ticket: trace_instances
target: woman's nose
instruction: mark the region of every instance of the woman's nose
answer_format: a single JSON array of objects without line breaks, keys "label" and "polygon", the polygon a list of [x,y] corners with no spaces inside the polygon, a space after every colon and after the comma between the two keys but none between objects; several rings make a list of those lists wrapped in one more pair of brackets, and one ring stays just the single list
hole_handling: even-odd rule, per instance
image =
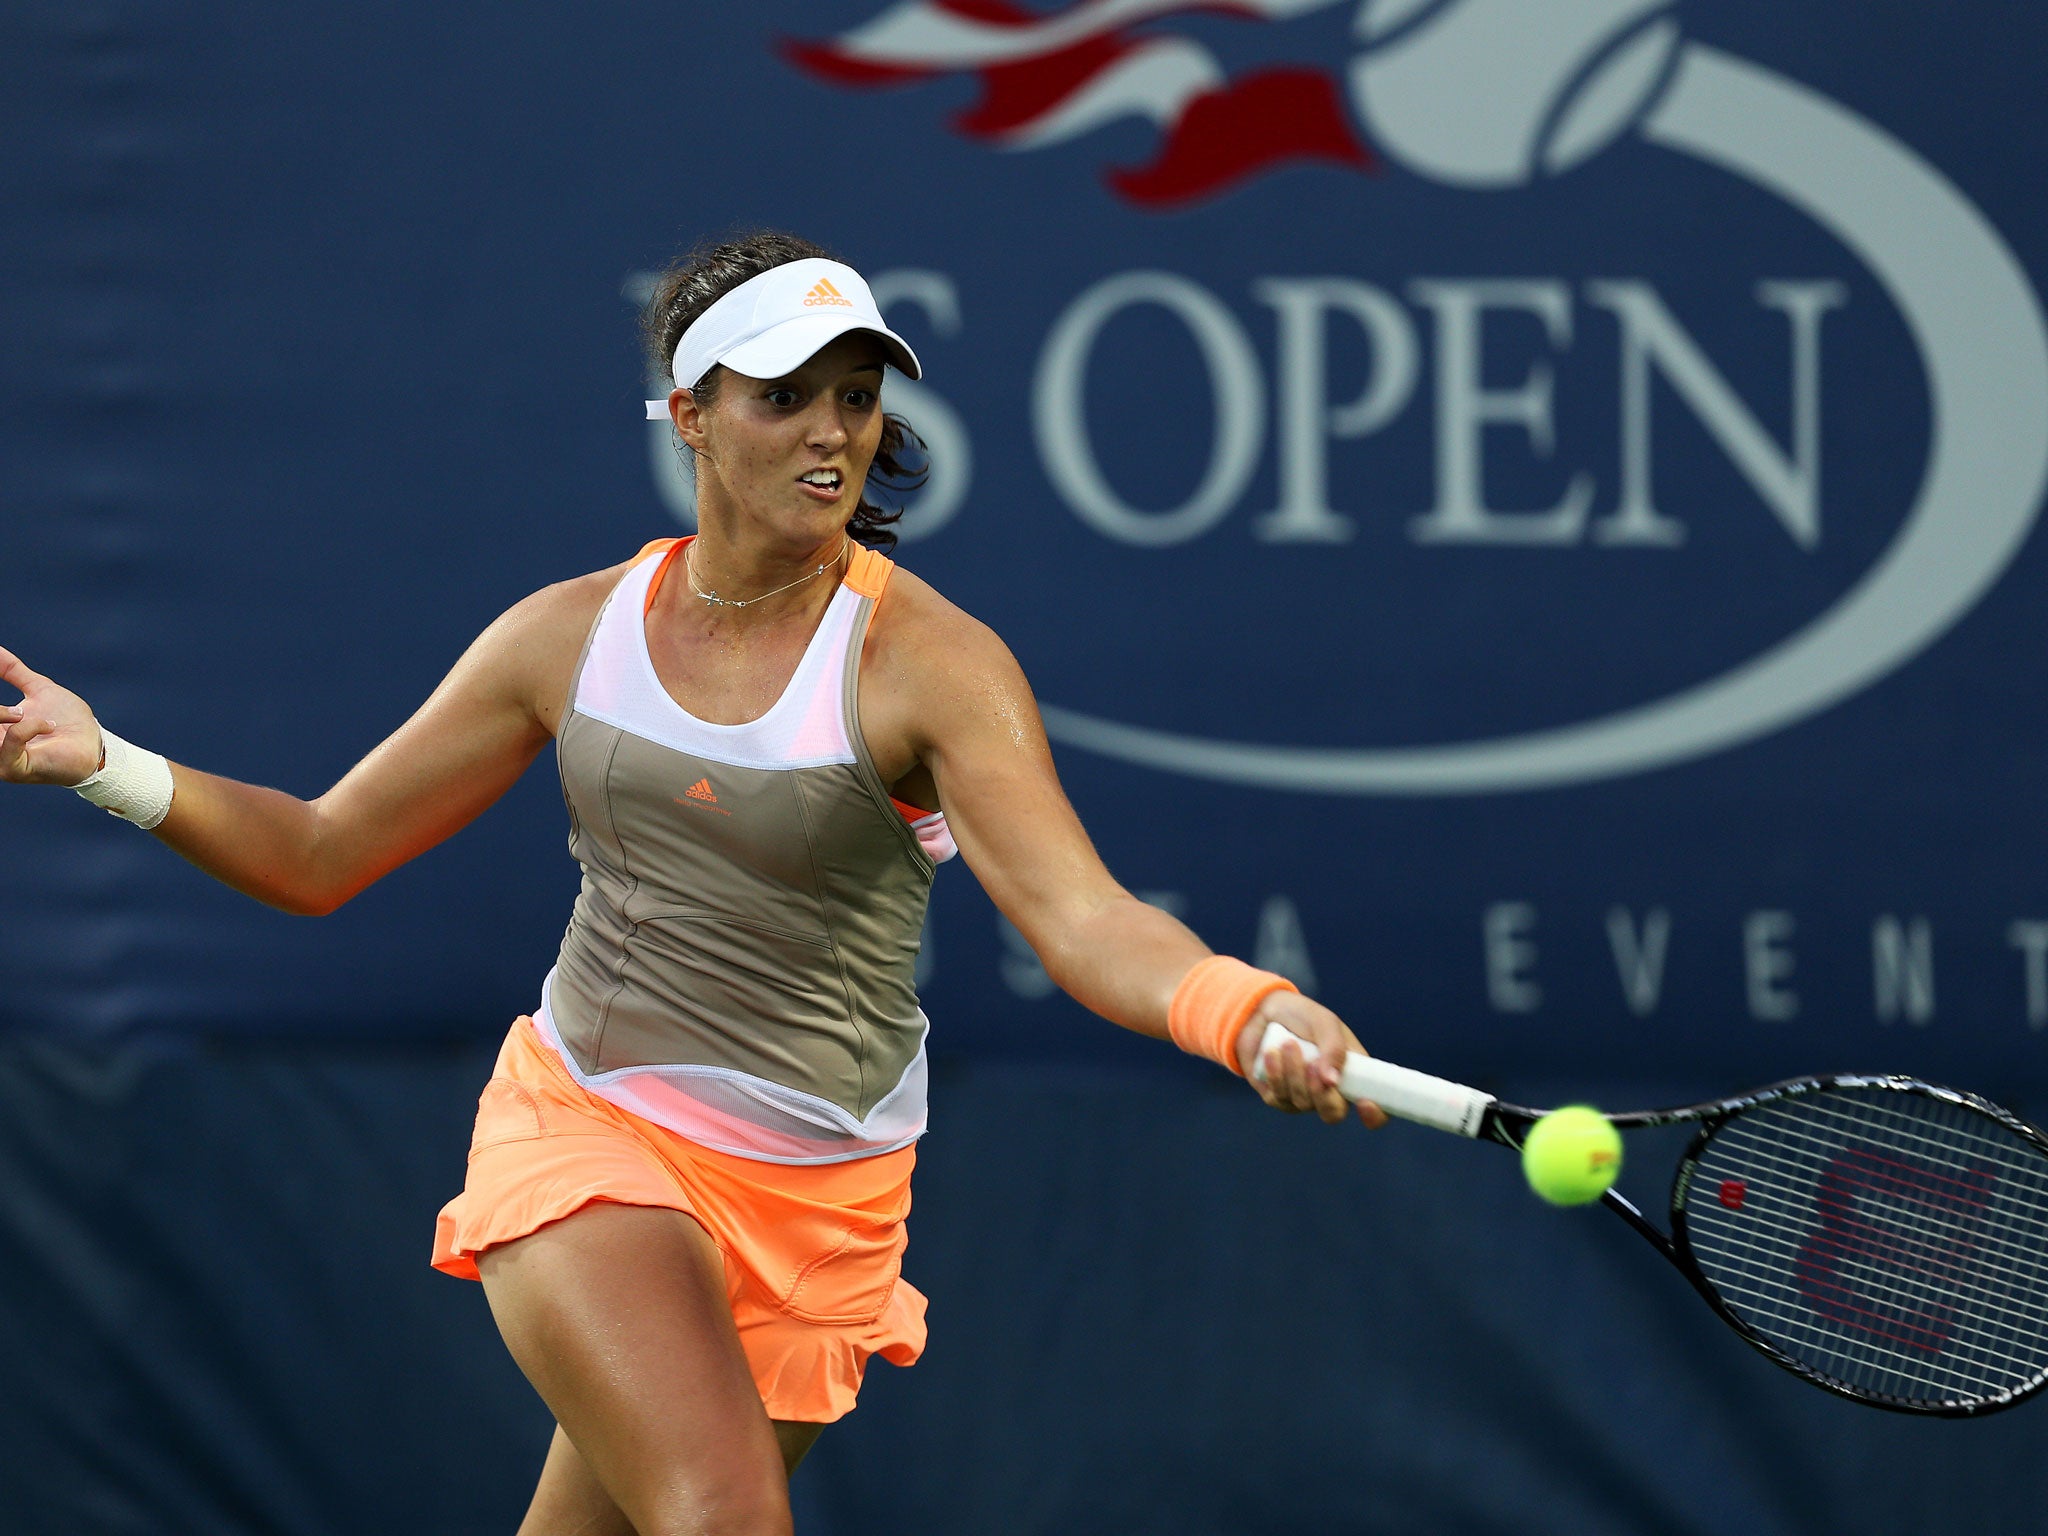
[{"label": "woman's nose", "polygon": [[847,441],[849,435],[837,409],[829,406],[816,412],[810,425],[808,440],[812,446],[835,450]]}]

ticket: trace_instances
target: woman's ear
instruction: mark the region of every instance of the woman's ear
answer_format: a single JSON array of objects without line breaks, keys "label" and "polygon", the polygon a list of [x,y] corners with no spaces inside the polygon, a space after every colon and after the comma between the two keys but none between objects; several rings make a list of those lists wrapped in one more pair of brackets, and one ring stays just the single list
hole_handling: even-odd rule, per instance
[{"label": "woman's ear", "polygon": [[669,395],[669,411],[676,430],[682,441],[701,457],[704,453],[706,409],[699,404],[692,390],[677,388]]}]

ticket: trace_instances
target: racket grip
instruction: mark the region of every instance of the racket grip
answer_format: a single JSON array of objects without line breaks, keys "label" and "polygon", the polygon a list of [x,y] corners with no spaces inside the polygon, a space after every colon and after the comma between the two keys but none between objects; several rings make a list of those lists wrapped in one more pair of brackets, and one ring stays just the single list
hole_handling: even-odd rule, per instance
[{"label": "racket grip", "polygon": [[[1390,1115],[1458,1135],[1477,1137],[1487,1108],[1495,1102],[1495,1097],[1466,1086],[1355,1052],[1347,1052],[1338,1087],[1348,1100],[1373,1102]],[[1264,1056],[1291,1040],[1308,1060],[1319,1056],[1319,1048],[1276,1023],[1270,1023],[1258,1046],[1259,1076],[1262,1081]]]}]

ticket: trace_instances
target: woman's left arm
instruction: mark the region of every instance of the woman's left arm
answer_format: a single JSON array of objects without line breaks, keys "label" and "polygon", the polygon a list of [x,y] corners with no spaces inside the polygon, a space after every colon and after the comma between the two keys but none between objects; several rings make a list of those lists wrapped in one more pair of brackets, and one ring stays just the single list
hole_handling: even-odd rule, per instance
[{"label": "woman's left arm", "polygon": [[[1132,896],[1107,871],[1058,782],[1047,738],[1032,693],[1015,658],[993,631],[939,599],[892,644],[892,669],[916,704],[912,736],[919,757],[932,775],[946,819],[963,856],[1003,915],[1023,934],[1055,982],[1089,1009],[1139,1033],[1167,1038],[1169,1008],[1180,983],[1211,950],[1175,917]],[[1314,1110],[1327,1120],[1343,1120],[1351,1109],[1335,1086],[1343,1051],[1361,1047],[1333,1012],[1294,992],[1278,991],[1263,999],[1235,1042],[1239,1066],[1249,1076],[1257,1043],[1268,1021],[1277,1021],[1322,1051],[1312,1064],[1291,1047],[1270,1057],[1261,1096],[1280,1109]],[[1373,1109],[1361,1111],[1370,1124],[1383,1118]]]}]

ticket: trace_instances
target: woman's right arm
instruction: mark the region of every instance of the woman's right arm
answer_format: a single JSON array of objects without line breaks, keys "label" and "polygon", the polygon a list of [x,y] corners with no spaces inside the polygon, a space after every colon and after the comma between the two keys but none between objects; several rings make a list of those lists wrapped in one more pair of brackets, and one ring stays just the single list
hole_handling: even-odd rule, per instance
[{"label": "woman's right arm", "polygon": [[[550,587],[514,606],[479,637],[418,712],[326,793],[313,801],[174,764],[171,810],[153,833],[193,864],[240,891],[288,912],[316,915],[330,912],[378,878],[462,829],[506,792],[552,737],[566,702],[567,685],[589,624],[620,573],[615,570]],[[0,707],[0,781],[75,786],[98,767],[103,743],[98,723],[86,703],[0,648],[0,679],[23,693],[19,704]]]}]

